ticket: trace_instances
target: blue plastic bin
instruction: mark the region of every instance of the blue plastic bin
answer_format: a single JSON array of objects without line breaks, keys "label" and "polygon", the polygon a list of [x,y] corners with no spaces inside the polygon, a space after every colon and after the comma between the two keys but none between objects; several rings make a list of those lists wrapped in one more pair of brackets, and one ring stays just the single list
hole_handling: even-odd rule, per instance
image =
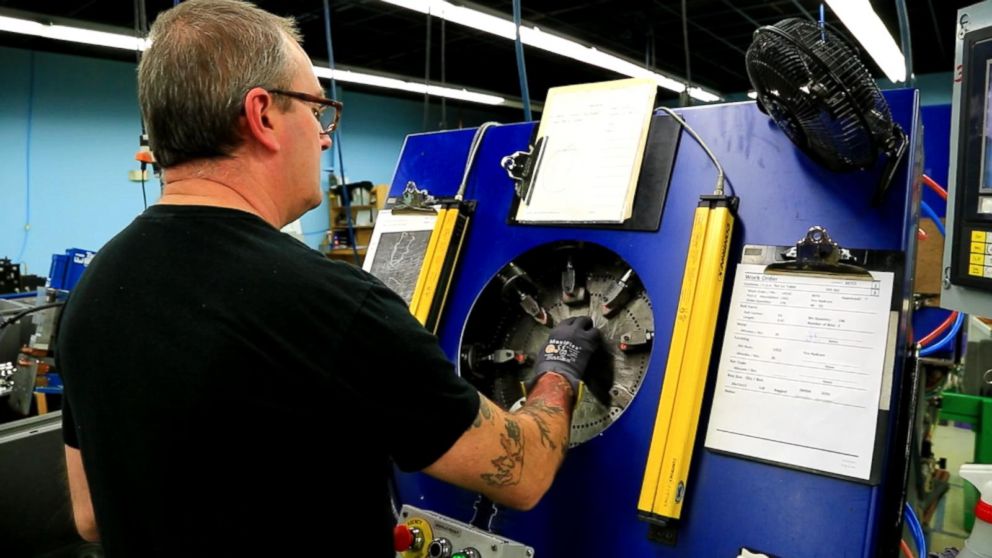
[{"label": "blue plastic bin", "polygon": [[95,254],[94,251],[76,248],[67,249],[65,254],[53,254],[49,277],[49,284],[51,288],[63,290],[71,290],[79,280]]}]

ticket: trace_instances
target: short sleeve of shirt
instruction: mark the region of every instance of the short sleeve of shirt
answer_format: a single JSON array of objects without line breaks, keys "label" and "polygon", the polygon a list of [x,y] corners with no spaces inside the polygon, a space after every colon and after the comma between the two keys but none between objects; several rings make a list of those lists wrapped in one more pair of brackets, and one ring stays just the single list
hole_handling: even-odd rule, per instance
[{"label": "short sleeve of shirt", "polygon": [[69,403],[68,397],[63,397],[62,414],[62,426],[63,440],[66,445],[79,450],[79,444],[76,432],[75,423]]},{"label": "short sleeve of shirt", "polygon": [[367,359],[366,366],[357,356],[356,366],[378,377],[366,379],[369,400],[384,423],[384,433],[388,451],[399,468],[405,471],[417,471],[433,463],[447,451],[468,428],[478,414],[480,402],[477,390],[456,374],[454,367],[442,351],[435,336],[428,332],[411,314],[401,298],[375,279],[355,320],[356,332],[370,332],[368,336],[361,336],[363,347],[358,354]]}]

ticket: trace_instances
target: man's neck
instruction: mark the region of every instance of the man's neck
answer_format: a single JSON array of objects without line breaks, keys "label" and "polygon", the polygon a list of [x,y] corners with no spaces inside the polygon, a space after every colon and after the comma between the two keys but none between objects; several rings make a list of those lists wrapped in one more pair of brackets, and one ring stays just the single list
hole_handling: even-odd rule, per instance
[{"label": "man's neck", "polygon": [[241,173],[238,178],[215,167],[205,171],[204,167],[183,165],[165,170],[163,194],[157,203],[164,205],[196,205],[229,208],[251,213],[261,218],[275,228],[281,228],[283,220],[278,207],[273,200],[264,195],[265,190],[252,183],[251,173]]}]

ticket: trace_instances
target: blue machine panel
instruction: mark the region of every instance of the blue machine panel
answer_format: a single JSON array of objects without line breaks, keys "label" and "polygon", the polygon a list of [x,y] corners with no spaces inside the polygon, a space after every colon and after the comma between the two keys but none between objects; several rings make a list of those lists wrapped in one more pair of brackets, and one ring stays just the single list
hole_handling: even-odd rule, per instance
[{"label": "blue machine panel", "polygon": [[[742,546],[783,557],[874,557],[880,529],[898,520],[881,503],[903,487],[900,460],[890,440],[885,483],[875,487],[709,452],[702,446],[718,357],[714,357],[677,545],[671,548],[647,540],[648,526],[635,515],[661,387],[694,210],[700,194],[712,192],[716,169],[696,143],[683,133],[659,232],[643,232],[508,224],[507,215],[515,191],[498,161],[508,154],[526,148],[535,124],[525,123],[491,128],[482,143],[465,196],[478,201],[438,336],[447,355],[457,363],[462,330],[477,295],[506,263],[534,247],[561,240],[581,240],[604,245],[628,262],[640,276],[654,309],[656,339],[644,384],[626,412],[600,436],[571,450],[551,490],[534,510],[525,513],[501,508],[492,525],[493,531],[536,548],[536,557],[735,557]],[[682,109],[681,114],[712,147],[741,203],[728,282],[732,282],[741,244],[793,244],[813,225],[822,225],[844,247],[913,251],[919,191],[910,179],[919,154],[911,147],[880,208],[869,207],[879,172],[836,174],[823,169],[803,155],[753,102]],[[409,180],[439,196],[452,196],[459,185],[474,129],[408,136],[390,190],[396,196]],[[469,522],[477,496],[418,473],[399,477],[400,501]],[[917,145],[918,103],[914,90],[887,92],[893,117]],[[893,385],[899,387],[904,355],[898,354]],[[911,269],[906,272],[906,294],[911,287]],[[722,340],[722,328],[718,328],[715,355]],[[905,344],[905,319],[898,341]],[[888,436],[893,436],[892,411]]]}]

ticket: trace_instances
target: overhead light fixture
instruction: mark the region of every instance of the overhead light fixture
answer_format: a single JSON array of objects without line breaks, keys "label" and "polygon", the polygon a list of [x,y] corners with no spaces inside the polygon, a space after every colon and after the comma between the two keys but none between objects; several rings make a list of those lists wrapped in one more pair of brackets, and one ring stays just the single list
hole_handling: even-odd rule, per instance
[{"label": "overhead light fixture", "polygon": [[405,91],[489,105],[503,105],[508,103],[505,98],[493,95],[453,88],[408,81],[397,78],[338,68],[333,70],[329,68],[314,65],[314,74],[321,78],[332,79],[342,82],[359,84]]},{"label": "overhead light fixture", "polygon": [[893,37],[872,7],[869,0],[826,0],[826,2],[850,32],[854,36],[892,82],[901,82],[906,80],[906,68],[905,57]]},{"label": "overhead light fixture", "polygon": [[[631,77],[647,77],[652,79],[662,88],[679,93],[685,91],[687,85],[684,80],[649,70],[635,63],[593,47],[586,46],[567,37],[546,31],[539,28],[520,25],[520,40],[524,44]],[[450,22],[467,26],[488,33],[512,40],[516,37],[514,21],[462,6],[457,6],[443,0],[382,0],[391,4],[438,17]],[[714,92],[694,86],[688,89],[688,93],[692,98],[705,102],[713,102],[722,100],[721,96]]]},{"label": "overhead light fixture", "polygon": [[[314,65],[314,72],[319,77],[345,82],[404,91],[495,106],[516,106],[517,103],[492,94],[435,85],[427,85],[395,77],[380,75],[371,72],[340,68],[334,71],[328,68]],[[11,17],[0,15],[0,31],[22,34],[45,38],[133,51],[138,50],[144,51],[150,43],[148,40],[123,33],[114,33],[58,24],[46,24],[28,19]]]},{"label": "overhead light fixture", "polygon": [[10,17],[0,16],[0,31],[29,35],[51,39],[129,50],[144,50],[147,46],[147,40],[123,34],[112,33],[56,24],[45,24],[30,20]]},{"label": "overhead light fixture", "polygon": [[758,96],[757,92],[753,90],[749,90],[746,95],[750,99],[756,100]]}]

